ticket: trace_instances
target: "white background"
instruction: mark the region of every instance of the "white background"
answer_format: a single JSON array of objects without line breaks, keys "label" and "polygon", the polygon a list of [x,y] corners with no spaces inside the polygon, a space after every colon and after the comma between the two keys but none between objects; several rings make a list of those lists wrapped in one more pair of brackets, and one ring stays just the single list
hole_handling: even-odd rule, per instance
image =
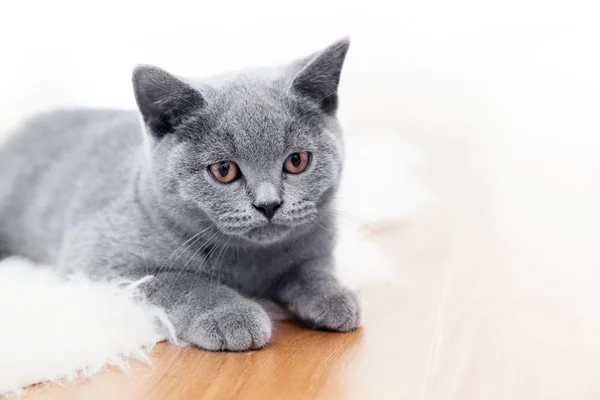
[{"label": "white background", "polygon": [[[464,1],[263,1],[227,2],[205,1],[4,1],[0,7],[0,129],[5,130],[34,110],[59,105],[80,105],[134,107],[129,78],[132,66],[138,63],[153,63],[181,75],[202,76],[242,67],[286,62],[314,51],[348,34],[353,41],[341,85],[341,117],[348,132],[367,137],[376,135],[386,141],[399,138],[430,145],[454,140],[479,143],[477,156],[488,164],[494,185],[488,188],[498,203],[489,218],[495,230],[511,232],[507,240],[531,261],[527,291],[547,290],[556,304],[573,303],[568,313],[582,315],[582,322],[598,321],[595,332],[600,332],[597,289],[600,284],[600,9],[596,1]],[[374,184],[386,185],[386,179],[374,176]],[[392,210],[398,205],[388,201],[384,206]]]},{"label": "white background", "polygon": [[[407,137],[471,136],[483,139],[494,172],[501,181],[510,182],[510,192],[497,188],[526,243],[552,263],[568,261],[555,259],[552,250],[542,248],[546,234],[562,238],[585,264],[593,262],[600,239],[600,201],[598,155],[600,148],[600,12],[595,2],[539,1],[337,1],[251,1],[241,2],[191,1],[57,1],[3,2],[0,12],[0,129],[5,130],[36,109],[59,105],[134,106],[129,82],[131,67],[137,63],[153,63],[182,75],[202,76],[245,66],[281,63],[314,51],[347,34],[353,41],[342,83],[342,118],[349,132],[370,135],[385,133]],[[568,243],[574,232],[579,233],[577,242]]]}]

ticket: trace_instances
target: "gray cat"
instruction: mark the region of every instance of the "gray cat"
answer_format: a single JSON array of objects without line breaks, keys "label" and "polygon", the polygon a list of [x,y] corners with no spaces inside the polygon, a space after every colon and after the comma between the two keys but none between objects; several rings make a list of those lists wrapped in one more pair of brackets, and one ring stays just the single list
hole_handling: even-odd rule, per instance
[{"label": "gray cat", "polygon": [[267,298],[280,304],[311,328],[348,332],[360,326],[361,313],[357,297],[334,278],[332,254],[336,233],[333,203],[342,168],[343,151],[341,130],[336,119],[338,82],[350,41],[343,39],[319,53],[279,68],[242,72],[202,82],[181,79],[153,66],[138,66],[133,73],[133,86],[139,111],[73,109],[36,116],[14,133],[0,148],[0,253],[18,255],[71,270],[81,270],[96,278],[156,276],[144,290],[151,301],[165,308],[180,340],[210,350],[240,351],[264,347],[271,338],[272,321],[256,299]]}]

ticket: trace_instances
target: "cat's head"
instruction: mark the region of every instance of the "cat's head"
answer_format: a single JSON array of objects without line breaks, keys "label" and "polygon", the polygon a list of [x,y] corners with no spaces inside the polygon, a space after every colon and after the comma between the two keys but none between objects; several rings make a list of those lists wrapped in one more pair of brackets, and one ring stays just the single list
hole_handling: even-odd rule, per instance
[{"label": "cat's head", "polygon": [[147,131],[153,179],[160,194],[174,211],[180,210],[188,216],[196,210],[209,219],[222,233],[258,243],[272,243],[314,220],[319,212],[328,205],[340,179],[343,155],[341,132],[335,116],[338,102],[337,93],[341,70],[350,42],[345,38],[316,54],[283,67],[259,73],[240,73],[214,82],[194,83],[176,77],[156,67],[139,65],[133,72],[135,97]]}]

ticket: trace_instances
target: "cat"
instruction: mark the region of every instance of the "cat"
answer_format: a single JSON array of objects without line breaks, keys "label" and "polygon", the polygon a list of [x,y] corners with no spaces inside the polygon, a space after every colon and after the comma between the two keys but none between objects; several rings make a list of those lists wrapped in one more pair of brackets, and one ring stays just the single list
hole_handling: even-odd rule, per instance
[{"label": "cat", "polygon": [[156,277],[143,288],[148,299],[166,310],[180,341],[209,350],[243,351],[261,348],[270,342],[273,323],[257,299],[272,299],[310,328],[334,331],[352,331],[361,325],[361,310],[357,296],[338,281],[334,275],[332,252],[336,239],[335,197],[343,167],[343,136],[336,116],[340,76],[350,41],[345,38],[314,54],[281,67],[242,71],[202,81],[183,79],[154,66],[140,65],[133,70],[132,83],[138,110],[79,109],[59,110],[35,116],[19,128],[0,146],[0,252],[83,272],[96,279]]}]

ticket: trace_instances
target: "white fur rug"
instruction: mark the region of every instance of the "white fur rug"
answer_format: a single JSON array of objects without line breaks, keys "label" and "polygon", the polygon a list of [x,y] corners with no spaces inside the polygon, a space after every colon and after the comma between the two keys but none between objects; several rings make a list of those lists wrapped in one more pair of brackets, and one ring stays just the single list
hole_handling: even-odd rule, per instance
[{"label": "white fur rug", "polygon": [[98,372],[107,364],[125,366],[127,359],[134,358],[148,361],[146,354],[153,345],[165,338],[165,331],[158,322],[167,322],[166,317],[162,311],[145,303],[137,290],[141,282],[93,283],[81,276],[72,276],[67,279],[60,278],[48,267],[33,264],[24,259],[10,258],[0,263],[0,320],[2,324],[0,331],[0,392],[14,391],[31,384],[48,380],[73,379],[78,374],[90,376]]},{"label": "white fur rug", "polygon": [[[81,375],[92,376],[109,364],[127,367],[127,360],[139,359],[149,362],[148,353],[158,341],[172,338],[169,322],[163,311],[146,303],[139,290],[151,277],[134,282],[94,283],[81,276],[58,277],[49,266],[35,265],[24,259],[10,258],[0,263],[0,393],[17,392],[31,384],[48,381],[72,380]],[[354,183],[360,181],[362,185],[350,184],[349,180],[345,181],[340,194],[341,225],[340,242],[337,251],[338,272],[344,283],[356,289],[368,281],[394,279],[388,270],[386,257],[365,237],[368,228],[404,219],[417,213],[427,202],[427,193],[410,175],[403,177],[401,171],[420,163],[418,153],[405,144],[388,139],[351,139],[348,148],[348,160],[362,160],[348,163],[346,176],[351,176]],[[368,178],[363,166],[370,158],[392,163],[391,167],[398,172],[395,184],[379,187]],[[411,165],[398,168],[399,159]],[[400,151],[404,157],[397,157]]]}]

